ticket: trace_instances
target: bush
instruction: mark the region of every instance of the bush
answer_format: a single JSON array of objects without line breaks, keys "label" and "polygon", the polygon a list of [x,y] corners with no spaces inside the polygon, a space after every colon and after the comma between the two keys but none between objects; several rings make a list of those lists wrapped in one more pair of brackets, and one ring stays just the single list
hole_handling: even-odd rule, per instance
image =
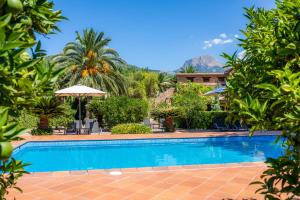
[{"label": "bush", "polygon": [[89,105],[89,109],[98,120],[101,126],[104,122],[107,127],[110,128],[118,124],[131,123],[137,123],[143,121],[144,118],[148,116],[149,103],[145,100],[126,97],[122,96],[123,97],[111,97],[105,100],[93,100]]},{"label": "bush", "polygon": [[212,89],[201,84],[188,82],[189,83],[178,83],[176,86],[176,93],[172,99],[172,106],[176,107],[178,111],[178,115],[175,119],[175,121],[180,128],[187,128],[189,129],[201,127],[207,127],[210,123],[208,118],[209,118],[208,114],[202,112],[207,110],[208,106],[211,102],[212,98],[207,96],[203,96],[203,94]]},{"label": "bush", "polygon": [[66,103],[63,106],[65,111],[64,114],[63,114],[59,116],[54,118],[50,118],[50,126],[53,127],[58,127],[62,126],[64,127],[68,127],[69,124],[73,122],[75,118],[74,116],[76,111],[72,109],[70,105]]},{"label": "bush", "polygon": [[164,131],[169,132],[174,132],[175,130],[174,121],[174,117],[179,115],[179,110],[175,107],[168,105],[164,103],[163,103],[155,107],[151,112],[151,116],[155,119],[160,120],[162,117],[164,120],[164,124],[163,122],[164,130]]},{"label": "bush", "polygon": [[142,124],[133,123],[130,123],[126,124],[121,124],[114,126],[111,130],[112,134],[142,134],[151,133],[151,128]]},{"label": "bush", "polygon": [[[212,87],[205,86],[205,85],[193,82],[188,82],[186,83],[177,83],[176,86],[176,90],[178,94],[192,93],[200,95],[202,95],[207,92],[213,89],[212,88]],[[206,97],[209,98],[211,97]]]},{"label": "bush", "polygon": [[31,132],[32,135],[52,135],[53,133],[53,129],[51,128],[44,129],[36,128],[37,129],[32,129]]},{"label": "bush", "polygon": [[23,127],[28,129],[32,129],[38,126],[38,121],[39,121],[38,117],[37,117],[33,115],[28,113],[28,112],[24,110],[22,111],[21,111],[20,115],[14,120],[17,120],[19,123],[20,127]]},{"label": "bush", "polygon": [[179,128],[199,129],[211,129],[213,128],[213,124],[216,122],[221,125],[223,125],[225,124],[225,120],[228,114],[227,112],[221,111],[199,111],[195,110],[194,112],[193,110],[193,114],[189,120],[190,121],[189,126],[187,128],[186,119],[182,117],[184,116],[177,116],[175,119],[176,126]]}]

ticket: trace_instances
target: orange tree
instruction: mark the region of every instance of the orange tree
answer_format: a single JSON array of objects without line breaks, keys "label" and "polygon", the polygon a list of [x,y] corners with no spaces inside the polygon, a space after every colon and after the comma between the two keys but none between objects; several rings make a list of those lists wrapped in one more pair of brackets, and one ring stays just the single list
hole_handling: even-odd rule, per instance
[{"label": "orange tree", "polygon": [[246,16],[249,21],[245,30],[242,31],[245,39],[240,39],[240,45],[245,51],[245,56],[241,58],[235,54],[231,56],[224,54],[225,58],[228,60],[227,65],[232,67],[233,71],[227,82],[227,90],[233,119],[242,119],[252,125],[251,131],[260,130],[282,130],[281,134],[276,141],[283,142],[284,154],[277,158],[269,158],[266,162],[268,167],[261,177],[261,181],[255,183],[261,186],[258,192],[264,195],[266,199],[293,199],[297,196],[300,196],[300,120],[300,50],[300,0],[277,0],[275,9],[267,10],[260,8],[253,8],[246,9]]},{"label": "orange tree", "polygon": [[[5,199],[9,188],[16,188],[16,181],[25,173],[24,168],[25,165],[20,161],[14,160],[11,156],[13,149],[11,141],[21,139],[17,136],[24,131],[18,124],[18,122],[12,122],[9,119],[10,115],[16,114],[19,109],[29,107],[34,98],[43,94],[51,89],[61,71],[47,65],[46,63],[44,51],[41,50],[41,44],[36,41],[36,34],[48,35],[59,28],[54,24],[63,18],[60,11],[53,11],[54,4],[45,0],[1,0],[0,3],[0,162],[0,199]],[[31,48],[31,54],[28,53]]]}]

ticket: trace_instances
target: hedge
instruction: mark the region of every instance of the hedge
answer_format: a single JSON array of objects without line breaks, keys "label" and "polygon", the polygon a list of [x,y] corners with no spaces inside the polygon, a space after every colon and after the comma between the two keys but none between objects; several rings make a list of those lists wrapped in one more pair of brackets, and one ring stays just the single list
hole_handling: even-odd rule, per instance
[{"label": "hedge", "polygon": [[187,124],[187,120],[183,118],[180,116],[175,117],[175,121],[176,127],[180,128],[199,129],[211,129],[213,128],[213,124],[217,122],[218,124],[223,125],[225,124],[225,120],[228,114],[227,112],[221,111],[201,111],[197,112],[194,112],[193,118],[191,120],[190,118],[189,124]]},{"label": "hedge", "polygon": [[137,123],[142,122],[144,118],[148,116],[149,105],[148,101],[141,99],[137,99],[124,96],[119,97],[111,97],[105,100],[93,100],[89,105],[89,109],[98,120],[100,124],[104,123],[108,128],[110,128],[118,124],[131,123]]},{"label": "hedge", "polygon": [[31,131],[31,135],[52,135],[53,133],[53,129],[52,128],[44,129],[34,128],[36,129],[32,129]]},{"label": "hedge", "polygon": [[126,124],[120,124],[115,126],[111,129],[111,133],[114,134],[142,134],[151,133],[151,128],[142,124],[132,123],[128,123]]}]

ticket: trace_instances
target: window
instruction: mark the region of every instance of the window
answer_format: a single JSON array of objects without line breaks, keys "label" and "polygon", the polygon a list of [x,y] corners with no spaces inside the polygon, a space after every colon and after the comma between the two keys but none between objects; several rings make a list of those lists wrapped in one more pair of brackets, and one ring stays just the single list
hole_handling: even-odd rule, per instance
[{"label": "window", "polygon": [[196,77],[186,77],[187,80],[191,82],[194,82],[194,78]]},{"label": "window", "polygon": [[203,77],[203,82],[210,82],[210,77]]},{"label": "window", "polygon": [[221,82],[225,82],[225,78],[223,77],[218,77],[218,81]]}]

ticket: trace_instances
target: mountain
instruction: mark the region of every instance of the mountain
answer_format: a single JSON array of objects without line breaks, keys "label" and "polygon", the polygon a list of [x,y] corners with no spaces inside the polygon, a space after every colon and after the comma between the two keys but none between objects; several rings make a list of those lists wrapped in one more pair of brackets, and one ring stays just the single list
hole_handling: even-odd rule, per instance
[{"label": "mountain", "polygon": [[196,57],[188,60],[184,62],[184,66],[179,69],[175,71],[178,72],[183,68],[191,65],[195,67],[197,71],[198,72],[207,73],[220,72],[224,72],[223,64],[222,64],[216,60],[213,56],[208,55],[204,55],[202,56]]}]

